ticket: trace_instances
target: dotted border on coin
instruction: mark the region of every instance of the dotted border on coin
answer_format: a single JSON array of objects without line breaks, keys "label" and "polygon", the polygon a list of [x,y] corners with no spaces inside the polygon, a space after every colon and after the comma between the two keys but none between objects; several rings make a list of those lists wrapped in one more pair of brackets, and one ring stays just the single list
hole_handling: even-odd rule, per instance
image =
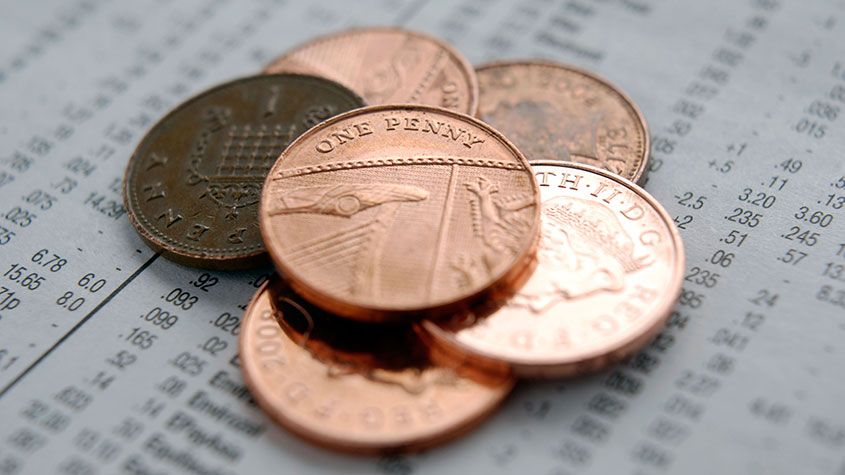
[{"label": "dotted border on coin", "polygon": [[526,170],[520,163],[506,163],[501,161],[482,159],[450,157],[416,157],[414,158],[404,158],[369,160],[361,160],[349,162],[334,162],[326,164],[302,167],[284,171],[271,179],[275,180],[317,173],[351,169],[407,165],[458,165],[515,170]]},{"label": "dotted border on coin", "polygon": [[[185,244],[165,235],[150,222],[144,214],[132,211],[132,213],[126,213],[131,221],[138,221],[146,226],[133,226],[147,241],[155,241],[154,236],[167,243],[172,244],[182,250],[203,252],[207,254],[187,256],[193,258],[216,257],[224,257],[236,259],[258,254],[254,251],[264,251],[264,243],[247,246],[219,248],[212,248]],[[295,78],[299,81],[303,78],[316,78],[308,75],[286,73],[277,74],[263,74],[241,77],[202,91],[176,106],[150,128],[131,156],[124,177],[124,191],[128,187],[130,170],[134,168],[134,162],[147,135],[172,116],[195,102],[216,91],[247,80],[281,76]],[[312,83],[325,90],[335,92],[354,92],[345,87],[330,80],[320,77],[316,77],[322,81]],[[135,203],[139,202],[138,190],[132,187],[131,197]],[[160,242],[152,242],[156,247],[163,248]],[[355,97],[365,104],[356,93]],[[259,220],[256,214],[256,225]],[[354,104],[355,108],[359,108],[358,104]],[[238,253],[235,255],[227,255],[231,253]]]}]

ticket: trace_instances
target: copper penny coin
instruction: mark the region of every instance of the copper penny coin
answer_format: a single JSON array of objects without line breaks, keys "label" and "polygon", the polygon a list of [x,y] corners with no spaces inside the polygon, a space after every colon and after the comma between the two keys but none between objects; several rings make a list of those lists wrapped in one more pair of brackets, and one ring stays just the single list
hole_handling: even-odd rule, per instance
[{"label": "copper penny coin", "polygon": [[266,66],[265,71],[270,73],[291,72],[322,76],[338,82],[357,92],[371,105],[409,103],[437,106],[472,115],[477,112],[478,88],[474,69],[464,56],[447,44],[428,35],[399,28],[369,27],[348,30],[321,37],[295,47]]},{"label": "copper penny coin", "polygon": [[140,143],[129,161],[124,177],[124,200],[130,221],[148,245],[170,259],[192,266],[221,269],[242,268],[257,264],[266,257],[258,226],[257,211],[263,183],[268,171],[286,145],[308,128],[329,117],[365,105],[356,94],[344,87],[323,78],[287,74],[246,77],[214,87],[184,102],[153,126]]},{"label": "copper penny coin", "polygon": [[303,297],[336,314],[364,320],[404,320],[447,313],[511,285],[514,278],[532,261],[539,232],[539,192],[530,167],[520,152],[503,136],[477,119],[447,110],[423,106],[371,106],[342,114],[309,130],[287,148],[271,170],[264,188],[259,214],[262,235],[276,267]]},{"label": "copper penny coin", "polygon": [[531,162],[538,160],[562,160],[594,165],[633,181],[638,181],[645,171],[649,152],[649,135],[644,117],[631,99],[618,88],[594,74],[570,66],[544,61],[515,61],[493,63],[477,67],[477,72],[480,90],[479,117],[501,131],[517,145]]},{"label": "copper penny coin", "polygon": [[432,362],[428,350],[408,326],[376,326],[334,317],[301,300],[279,279],[274,277],[258,291],[246,311],[241,324],[239,354],[244,379],[260,407],[282,426],[301,437],[325,447],[360,454],[367,454],[417,450],[454,438],[479,423],[498,406],[509,393],[515,382],[509,377],[464,373],[462,367]]},{"label": "copper penny coin", "polygon": [[497,309],[459,315],[449,320],[422,323],[420,329],[430,343],[482,367],[510,366],[515,374],[527,377],[563,377],[597,371],[636,352],[653,339],[663,326],[680,292],[685,259],[681,239],[671,218],[654,198],[635,184],[603,170],[581,164],[541,161],[532,164],[542,195],[542,225],[537,268],[517,294]]}]

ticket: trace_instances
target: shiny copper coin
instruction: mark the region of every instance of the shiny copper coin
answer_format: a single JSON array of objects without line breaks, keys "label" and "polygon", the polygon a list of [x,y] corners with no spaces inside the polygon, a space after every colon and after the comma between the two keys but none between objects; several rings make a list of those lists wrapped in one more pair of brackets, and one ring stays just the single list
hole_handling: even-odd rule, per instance
[{"label": "shiny copper coin", "polygon": [[683,246],[673,221],[655,199],[638,186],[611,173],[584,165],[545,161],[532,164],[541,190],[542,202],[542,226],[537,269],[515,296],[493,311],[467,314],[439,322],[424,322],[421,327],[426,339],[444,351],[473,362],[480,367],[510,366],[515,374],[528,377],[562,377],[597,371],[638,351],[660,331],[680,292],[684,266]]},{"label": "shiny copper coin", "polygon": [[254,297],[242,320],[240,338],[240,361],[245,380],[260,407],[282,426],[306,439],[329,448],[363,454],[418,450],[454,438],[480,422],[507,396],[515,381],[507,377],[465,374],[460,367],[433,363],[427,349],[408,327],[376,326],[338,318],[324,313],[299,298],[277,278],[272,278]]},{"label": "shiny copper coin", "polygon": [[192,266],[221,269],[242,268],[258,263],[266,256],[258,225],[257,213],[261,190],[266,174],[285,146],[301,133],[317,123],[338,113],[362,106],[363,102],[356,94],[342,86],[322,78],[296,75],[262,75],[238,79],[210,89],[183,103],[153,126],[137,147],[127,166],[124,181],[124,200],[130,221],[147,243],[170,259]]},{"label": "shiny copper coin", "polygon": [[477,109],[478,88],[474,70],[469,62],[454,48],[428,35],[398,28],[369,27],[349,30],[315,39],[292,49],[266,66],[265,71],[271,73],[292,72],[322,76],[338,82],[357,92],[370,104],[414,103],[436,106],[474,115]]},{"label": "shiny copper coin", "polygon": [[649,153],[649,135],[644,117],[631,99],[618,88],[591,73],[570,66],[544,61],[495,62],[477,68],[480,91],[479,100],[479,117],[502,132],[515,143],[531,162],[538,160],[556,160],[571,161],[597,166],[633,181],[638,181],[644,173]]},{"label": "shiny copper coin", "polygon": [[367,107],[338,116],[306,132],[286,149],[269,174],[261,202],[260,223],[266,246],[278,269],[305,298],[334,313],[365,320],[400,320],[444,313],[508,287],[516,276],[530,264],[539,233],[539,193],[529,164],[518,150],[499,133],[473,117],[437,108],[407,105]]}]

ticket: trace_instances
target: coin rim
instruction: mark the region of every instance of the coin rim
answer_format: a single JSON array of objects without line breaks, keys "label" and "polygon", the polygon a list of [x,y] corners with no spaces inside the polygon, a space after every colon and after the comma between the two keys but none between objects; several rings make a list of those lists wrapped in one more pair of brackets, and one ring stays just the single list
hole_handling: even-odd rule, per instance
[{"label": "coin rim", "polygon": [[[640,157],[640,163],[632,177],[622,177],[635,183],[640,184],[644,182],[651,157],[651,143],[649,126],[641,110],[629,95],[619,87],[605,78],[585,69],[565,63],[550,60],[536,59],[528,59],[524,60],[499,60],[482,63],[475,68],[476,72],[511,66],[534,66],[547,67],[566,70],[584,76],[597,82],[622,98],[636,118],[642,129],[643,137],[643,152]],[[477,116],[481,116],[480,80],[479,83],[479,108]],[[543,160],[528,160],[532,163],[538,163]]]},{"label": "coin rim", "polygon": [[652,313],[659,316],[645,331],[635,334],[616,344],[610,349],[598,349],[572,357],[539,361],[507,359],[473,347],[458,340],[453,333],[440,327],[431,321],[424,321],[416,324],[419,333],[424,333],[427,343],[439,346],[441,350],[456,358],[460,358],[480,367],[496,367],[505,364],[509,366],[515,375],[530,378],[554,378],[575,376],[598,371],[639,351],[662,330],[677,301],[682,289],[686,260],[683,242],[678,229],[669,214],[652,195],[634,182],[595,166],[571,162],[548,160],[538,160],[532,165],[574,168],[593,173],[618,182],[637,194],[650,204],[667,226],[678,259],[673,268],[666,295],[674,297],[664,299],[662,304]]},{"label": "coin rim", "polygon": [[[503,382],[500,394],[492,398],[471,417],[459,421],[446,432],[431,432],[414,437],[382,442],[375,440],[363,441],[359,439],[338,437],[299,423],[295,418],[288,417],[284,405],[280,406],[272,402],[272,397],[267,395],[266,387],[262,390],[259,363],[253,359],[248,347],[248,341],[251,337],[248,331],[241,331],[238,338],[238,353],[241,364],[241,373],[244,381],[256,403],[275,423],[298,437],[321,447],[361,456],[416,452],[453,440],[467,433],[489,418],[509,397],[518,380],[501,374]],[[258,317],[256,306],[266,291],[270,293],[272,280],[281,278],[277,275],[271,277],[253,294],[242,318],[241,327],[247,330],[249,321]],[[278,322],[274,314],[274,321]]]},{"label": "coin rim", "polygon": [[[308,47],[347,35],[363,34],[368,32],[389,33],[400,33],[430,41],[443,49],[456,60],[464,74],[469,87],[470,98],[468,111],[455,111],[477,117],[479,104],[479,85],[476,73],[476,69],[462,53],[450,44],[434,36],[418,31],[396,26],[362,26],[348,28],[344,30],[318,36],[300,43],[290,48],[282,54],[269,61],[262,69],[265,74],[269,74],[273,65],[286,59],[290,56]],[[340,83],[347,87],[345,83]]]},{"label": "coin rim", "polygon": [[[385,104],[359,108],[334,116],[306,131],[285,148],[268,174],[262,189],[262,197],[259,207],[259,224],[263,240],[276,269],[295,291],[313,304],[331,313],[358,320],[382,322],[395,321],[405,322],[426,317],[431,318],[442,317],[478,302],[488,295],[506,291],[519,279],[523,269],[531,265],[539,242],[541,205],[539,189],[530,164],[520,150],[502,134],[488,124],[474,117],[455,111],[438,107],[418,104]],[[385,111],[413,111],[445,115],[460,121],[467,121],[490,134],[509,150],[530,175],[530,185],[533,191],[534,217],[530,231],[531,240],[514,259],[513,264],[494,278],[490,279],[488,285],[468,295],[423,307],[415,306],[387,307],[353,304],[328,294],[308,284],[291,267],[286,265],[279,253],[273,251],[274,247],[280,247],[274,237],[266,196],[269,185],[289,152],[306,140],[339,122],[358,115],[366,115]]]},{"label": "coin rim", "polygon": [[[131,154],[124,170],[122,192],[123,203],[130,223],[146,244],[155,251],[173,261],[194,267],[218,270],[234,270],[254,267],[267,261],[267,253],[263,242],[238,248],[235,252],[223,250],[215,251],[211,248],[197,249],[188,249],[185,244],[165,235],[152,224],[142,211],[139,202],[138,189],[132,189],[132,175],[137,176],[147,136],[171,119],[174,115],[219,90],[244,82],[272,77],[281,78],[291,78],[297,81],[306,80],[308,84],[318,84],[322,88],[349,94],[362,105],[367,105],[358,94],[347,87],[323,77],[289,73],[259,74],[239,77],[200,91],[172,108],[146,131]],[[177,249],[171,249],[166,246],[171,245]]]}]

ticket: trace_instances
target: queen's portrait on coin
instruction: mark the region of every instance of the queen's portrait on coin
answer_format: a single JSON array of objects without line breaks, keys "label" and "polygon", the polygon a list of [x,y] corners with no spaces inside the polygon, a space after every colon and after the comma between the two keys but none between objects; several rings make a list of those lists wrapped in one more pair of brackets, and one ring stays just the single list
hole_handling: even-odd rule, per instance
[{"label": "queen's portrait on coin", "polygon": [[633,241],[611,211],[601,204],[571,197],[557,197],[543,203],[540,246],[538,252],[538,269],[508,305],[526,308],[537,314],[544,313],[562,301],[580,298],[602,291],[615,292],[625,289],[625,275],[649,265],[650,255],[635,256]]}]

